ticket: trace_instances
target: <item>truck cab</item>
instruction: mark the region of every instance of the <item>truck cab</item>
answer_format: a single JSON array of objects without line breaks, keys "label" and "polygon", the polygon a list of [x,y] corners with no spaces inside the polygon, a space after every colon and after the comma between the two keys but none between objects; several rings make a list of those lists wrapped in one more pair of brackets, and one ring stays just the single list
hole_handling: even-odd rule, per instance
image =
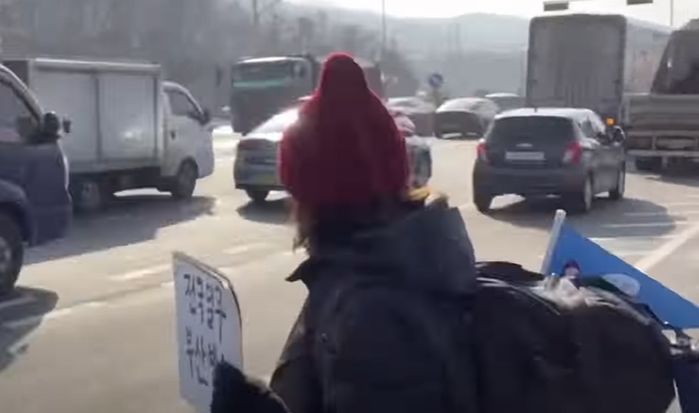
[{"label": "truck cab", "polygon": [[234,130],[245,134],[286,106],[294,102],[297,98],[310,94],[313,90],[316,84],[319,66],[315,59],[303,56],[285,56],[283,57],[268,57],[242,60],[234,65],[232,71],[232,94],[231,99],[232,121]]},{"label": "truck cab", "polygon": [[[321,68],[321,59],[317,59],[311,55],[295,55],[289,56],[245,59],[232,66],[232,81],[231,112],[233,129],[245,135],[268,119],[296,103],[297,99],[312,94],[319,80]],[[383,76],[381,69],[377,63],[360,59],[355,59],[363,70],[369,87],[379,97],[384,98]]]},{"label": "truck cab", "polygon": [[59,142],[61,123],[54,113],[43,114],[38,103],[28,89],[9,69],[0,64],[0,295],[9,293],[13,288],[22,267],[25,245],[37,245],[64,236],[70,223],[72,211],[71,200],[68,190],[68,166]]}]

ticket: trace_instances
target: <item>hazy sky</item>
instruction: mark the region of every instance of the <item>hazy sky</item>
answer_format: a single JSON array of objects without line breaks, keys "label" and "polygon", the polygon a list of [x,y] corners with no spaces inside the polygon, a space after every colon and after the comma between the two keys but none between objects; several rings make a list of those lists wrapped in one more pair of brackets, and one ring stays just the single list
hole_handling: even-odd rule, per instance
[{"label": "hazy sky", "polygon": [[[443,17],[474,12],[487,12],[528,16],[541,14],[543,9],[543,0],[385,0],[387,12],[395,16],[426,17]],[[571,3],[571,11],[588,11],[622,13],[644,19],[669,24],[669,12],[671,0],[654,0],[654,5],[625,6],[626,0],[590,0]],[[367,9],[381,11],[381,0],[291,0],[309,3],[327,3],[350,8]],[[691,17],[699,17],[699,0],[675,0],[675,24],[681,24],[685,22]]]}]

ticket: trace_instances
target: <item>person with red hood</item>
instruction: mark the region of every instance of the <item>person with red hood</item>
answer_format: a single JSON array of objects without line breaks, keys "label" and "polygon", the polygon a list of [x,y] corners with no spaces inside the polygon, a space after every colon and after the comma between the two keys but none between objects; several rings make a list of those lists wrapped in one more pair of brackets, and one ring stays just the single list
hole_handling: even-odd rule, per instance
[{"label": "person with red hood", "polygon": [[254,384],[231,366],[218,367],[212,413],[240,411],[310,413],[379,413],[394,412],[467,413],[476,411],[475,383],[469,333],[469,302],[477,286],[474,253],[461,215],[442,198],[429,202],[429,190],[409,188],[409,164],[405,141],[383,102],[370,91],[360,66],[347,54],[333,54],[324,64],[319,88],[301,110],[298,122],[283,135],[279,156],[280,178],[293,199],[297,228],[295,246],[305,248],[309,256],[287,280],[304,282],[310,292],[288,339],[271,382],[271,391]]}]

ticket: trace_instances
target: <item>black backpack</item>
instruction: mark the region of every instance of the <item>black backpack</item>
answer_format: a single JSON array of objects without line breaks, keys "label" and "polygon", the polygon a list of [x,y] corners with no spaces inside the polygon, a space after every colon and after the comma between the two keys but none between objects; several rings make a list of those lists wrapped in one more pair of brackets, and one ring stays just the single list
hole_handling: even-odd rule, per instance
[{"label": "black backpack", "polygon": [[518,265],[506,263],[481,263],[479,267],[479,290],[474,305],[474,335],[481,413],[529,412],[534,413],[617,413],[622,412],[645,413],[665,413],[674,398],[674,388],[670,347],[658,324],[650,314],[645,314],[620,295],[599,288],[577,287],[565,280],[550,286],[541,274],[527,272]]}]

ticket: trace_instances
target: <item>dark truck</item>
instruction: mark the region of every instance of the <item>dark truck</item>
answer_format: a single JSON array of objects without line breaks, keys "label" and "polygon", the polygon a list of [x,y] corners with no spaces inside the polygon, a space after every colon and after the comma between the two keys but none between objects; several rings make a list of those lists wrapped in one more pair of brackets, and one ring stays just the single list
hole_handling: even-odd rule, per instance
[{"label": "dark truck", "polygon": [[68,164],[59,143],[61,123],[54,113],[44,114],[36,100],[23,83],[5,66],[0,65],[0,296],[11,292],[22,268],[25,245],[37,245],[63,236],[69,225],[72,213],[71,199],[68,190]]},{"label": "dark truck", "polygon": [[627,143],[628,153],[635,157],[637,170],[658,172],[667,164],[699,160],[699,18],[672,33],[659,66],[650,93],[629,95],[626,99],[624,120],[627,130]]},{"label": "dark truck", "polygon": [[[283,109],[297,103],[298,99],[311,94],[318,83],[321,66],[321,61],[310,55],[270,57],[246,59],[235,64],[232,69],[232,88],[230,105],[232,118],[232,124],[235,131],[246,134],[263,122]],[[377,64],[357,59],[363,68],[370,87],[378,96],[383,97],[383,83],[381,70]]]}]

